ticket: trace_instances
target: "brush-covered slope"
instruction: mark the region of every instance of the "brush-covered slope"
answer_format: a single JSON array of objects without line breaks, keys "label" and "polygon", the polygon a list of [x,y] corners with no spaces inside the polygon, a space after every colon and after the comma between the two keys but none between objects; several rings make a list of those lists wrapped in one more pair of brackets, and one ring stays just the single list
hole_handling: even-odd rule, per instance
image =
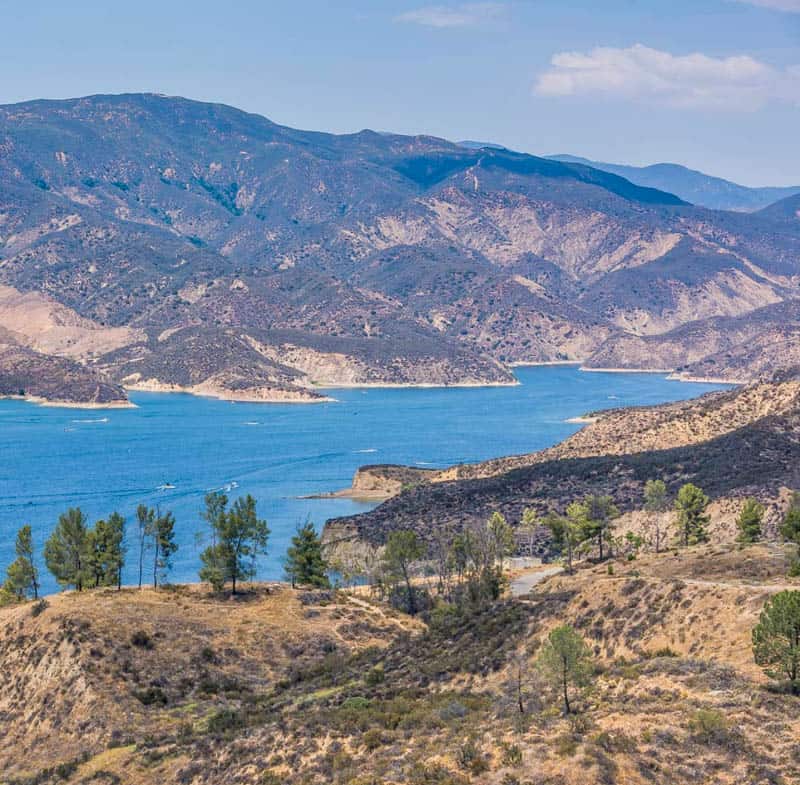
[{"label": "brush-covered slope", "polygon": [[[314,400],[317,383],[512,383],[509,363],[590,357],[604,341],[622,333],[657,334],[703,317],[739,316],[799,293],[800,237],[793,225],[761,216],[718,214],[689,206],[674,196],[583,165],[549,160],[498,149],[467,149],[441,139],[364,132],[342,136],[294,130],[233,108],[162,96],[133,94],[0,106],[0,284],[26,296],[35,293],[126,340],[99,357],[88,350],[71,359],[94,363],[115,383],[207,390],[273,400],[290,395]],[[231,373],[231,358],[245,355],[243,373]],[[208,352],[195,338],[198,330],[208,337]]]},{"label": "brush-covered slope", "polygon": [[[581,567],[574,576],[559,575],[537,585],[530,594],[463,615],[441,616],[429,626],[401,616],[358,591],[349,597],[277,590],[220,601],[195,588],[166,592],[104,591],[56,597],[36,616],[32,604],[0,611],[0,705],[3,713],[0,764],[4,783],[128,784],[356,785],[361,783],[487,785],[529,782],[573,785],[670,783],[677,785],[792,782],[796,777],[797,698],[770,688],[751,656],[751,631],[767,598],[781,589],[798,585],[785,577],[791,554],[778,547],[765,545],[733,549],[715,546],[641,557],[635,562]],[[563,622],[573,625],[590,645],[595,667],[591,691],[572,697],[575,715],[561,716],[558,692],[538,677],[534,662],[546,633]]]}]

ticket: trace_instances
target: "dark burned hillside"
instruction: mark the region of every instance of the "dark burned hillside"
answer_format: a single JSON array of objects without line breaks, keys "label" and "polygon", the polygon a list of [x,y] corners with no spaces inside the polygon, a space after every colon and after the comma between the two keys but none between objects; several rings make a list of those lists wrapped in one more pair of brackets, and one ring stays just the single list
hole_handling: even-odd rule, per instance
[{"label": "dark burned hillside", "polygon": [[[412,529],[428,540],[440,526],[455,532],[470,524],[487,520],[493,511],[500,511],[511,523],[520,521],[524,508],[531,507],[541,514],[553,511],[562,513],[570,502],[587,494],[611,495],[622,512],[641,508],[645,481],[662,477],[671,493],[688,481],[705,489],[713,498],[730,499],[755,495],[769,501],[777,497],[782,488],[800,487],[800,406],[794,382],[783,388],[768,385],[712,395],[697,401],[600,415],[600,422],[552,449],[535,454],[445,470],[429,479],[412,485],[371,512],[327,522],[328,537],[355,536],[380,545],[390,531]],[[651,449],[653,440],[679,439],[684,431],[683,444],[666,449]],[[615,443],[606,451],[607,440]]]}]

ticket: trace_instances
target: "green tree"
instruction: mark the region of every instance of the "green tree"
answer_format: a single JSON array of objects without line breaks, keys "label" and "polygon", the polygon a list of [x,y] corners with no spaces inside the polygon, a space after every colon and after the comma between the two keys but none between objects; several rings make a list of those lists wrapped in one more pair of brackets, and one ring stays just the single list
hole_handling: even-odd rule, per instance
[{"label": "green tree", "polygon": [[665,537],[666,529],[664,522],[664,518],[669,506],[666,484],[660,479],[652,479],[645,482],[644,497],[644,505],[648,520],[646,534],[650,534],[650,538],[656,553],[660,552]]},{"label": "green tree", "polygon": [[675,501],[680,540],[684,546],[707,542],[708,538],[706,527],[709,521],[709,516],[705,513],[710,501],[701,489],[690,482],[681,487]]},{"label": "green tree", "polygon": [[552,630],[542,647],[537,658],[537,666],[544,679],[555,690],[562,695],[565,715],[571,713],[570,692],[587,686],[590,681],[592,673],[591,651],[585,641],[575,629],[567,625],[562,625]]},{"label": "green tree", "polygon": [[31,595],[35,600],[38,596],[39,583],[38,578],[38,570],[35,563],[34,550],[32,540],[32,531],[30,525],[24,525],[18,531],[15,544],[16,558],[8,568],[6,581],[4,587],[5,592],[18,601],[24,600]]},{"label": "green tree", "polygon": [[98,520],[93,527],[86,532],[84,567],[87,583],[94,587],[98,587],[104,582],[105,576],[105,545],[107,525],[105,520]]},{"label": "green tree", "polygon": [[779,679],[786,677],[794,694],[800,694],[800,591],[794,590],[780,591],[767,601],[760,615],[759,621],[752,633],[754,660],[770,678]]},{"label": "green tree", "polygon": [[402,581],[405,587],[407,601],[406,605],[409,613],[414,616],[418,611],[415,591],[412,584],[412,572],[414,563],[422,559],[425,554],[425,549],[424,545],[413,531],[396,531],[389,534],[383,556],[383,561],[386,572],[390,579],[396,582]]},{"label": "green tree", "polygon": [[582,503],[585,509],[585,535],[587,539],[594,539],[597,543],[599,558],[602,562],[604,554],[604,542],[611,538],[613,527],[613,522],[620,514],[611,497],[607,495],[587,495]]},{"label": "green tree", "polygon": [[172,566],[172,557],[179,547],[174,539],[175,535],[174,531],[175,519],[173,514],[168,511],[162,514],[158,511],[151,524],[150,534],[153,552],[153,587],[157,588],[160,582],[164,582]]},{"label": "green tree", "polygon": [[327,575],[328,565],[323,555],[322,543],[312,523],[309,521],[298,527],[297,531],[287,552],[285,567],[286,574],[294,588],[298,584],[325,588],[329,587],[330,583]]},{"label": "green tree", "polygon": [[762,526],[765,509],[756,499],[751,497],[745,500],[743,507],[738,517],[736,522],[739,533],[737,540],[743,544],[754,543],[760,540],[762,535]]},{"label": "green tree", "polygon": [[210,583],[217,589],[221,589],[227,581],[232,583],[232,593],[236,594],[236,587],[238,582],[252,578],[256,572],[256,559],[259,554],[265,552],[270,532],[266,521],[258,519],[256,511],[256,502],[251,495],[236,500],[230,510],[226,510],[226,504],[220,504],[219,496],[211,500],[206,499],[208,519],[213,520],[212,527],[214,541],[201,555],[203,566],[200,572],[201,579]]},{"label": "green tree", "polygon": [[517,528],[517,533],[519,542],[520,550],[528,556],[533,558],[536,540],[536,534],[538,527],[542,524],[534,508],[526,508],[523,512],[521,520]]},{"label": "green tree", "polygon": [[800,574],[800,494],[793,493],[786,513],[780,527],[780,533],[784,539],[795,544],[798,550],[798,555],[796,555],[790,568],[790,575],[796,575]]},{"label": "green tree", "polygon": [[55,529],[45,544],[44,552],[45,562],[48,569],[62,586],[73,586],[80,592],[84,586],[86,565],[87,527],[86,517],[79,508],[71,508],[61,516]]},{"label": "green tree", "polygon": [[103,566],[105,575],[105,581],[107,585],[115,585],[120,591],[122,580],[122,571],[124,566],[126,553],[125,538],[126,520],[119,512],[112,512],[107,521],[107,533],[105,545]]},{"label": "green tree", "polygon": [[487,524],[490,545],[494,552],[495,559],[498,563],[502,571],[505,557],[509,556],[514,553],[515,545],[515,539],[513,529],[508,523],[505,517],[499,512],[495,511],[491,516]]},{"label": "green tree", "polygon": [[585,528],[585,507],[580,503],[574,503],[568,506],[566,516],[551,514],[545,518],[545,524],[551,532],[554,542],[558,548],[564,560],[565,566],[568,573],[573,573],[573,562],[575,549],[580,544]]},{"label": "green tree", "polygon": [[140,503],[137,508],[136,514],[138,549],[138,586],[141,590],[143,580],[144,570],[144,556],[150,542],[156,516],[156,511]]}]

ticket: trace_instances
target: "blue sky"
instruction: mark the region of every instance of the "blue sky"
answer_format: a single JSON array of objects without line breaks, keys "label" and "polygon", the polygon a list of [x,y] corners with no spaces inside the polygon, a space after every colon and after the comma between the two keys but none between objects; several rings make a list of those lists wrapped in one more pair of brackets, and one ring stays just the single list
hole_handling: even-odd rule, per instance
[{"label": "blue sky", "polygon": [[0,103],[107,92],[152,91],[228,103],[295,127],[345,132],[365,128],[493,141],[538,154],[567,152],[601,160],[639,164],[670,160],[753,185],[800,184],[800,0],[517,0],[464,3],[387,0],[276,0],[220,2],[168,0],[127,3],[0,0],[3,40],[0,50]]}]

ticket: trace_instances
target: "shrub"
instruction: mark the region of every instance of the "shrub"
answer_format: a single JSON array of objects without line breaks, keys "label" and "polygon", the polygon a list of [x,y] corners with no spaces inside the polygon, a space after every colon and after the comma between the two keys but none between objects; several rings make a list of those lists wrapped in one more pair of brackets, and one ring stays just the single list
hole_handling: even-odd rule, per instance
[{"label": "shrub", "polygon": [[147,706],[158,705],[165,706],[168,701],[167,696],[161,688],[156,686],[152,686],[142,690],[134,691],[134,695],[142,704]]},{"label": "shrub", "polygon": [[241,713],[231,709],[226,708],[219,711],[209,718],[207,726],[208,731],[213,734],[225,734],[241,728],[245,725],[244,719]]},{"label": "shrub", "polygon": [[372,751],[382,746],[385,742],[383,732],[378,728],[371,728],[362,735],[362,742],[368,751]]},{"label": "shrub", "polygon": [[42,598],[35,602],[33,604],[31,608],[31,617],[37,617],[49,607],[49,604],[46,599]]},{"label": "shrub", "polygon": [[722,713],[716,710],[708,709],[698,709],[689,722],[689,728],[693,738],[700,743],[718,745],[727,743],[730,737],[730,725]]},{"label": "shrub", "polygon": [[457,749],[455,757],[458,766],[474,775],[478,775],[489,770],[489,766],[485,756],[474,738],[469,738]]},{"label": "shrub", "polygon": [[155,647],[152,639],[146,631],[140,629],[134,632],[131,637],[131,644],[137,647],[147,649],[151,649]]},{"label": "shrub", "polygon": [[503,765],[516,767],[521,765],[523,758],[521,748],[516,744],[503,744],[503,754],[502,759]]},{"label": "shrub", "polygon": [[384,682],[385,678],[385,673],[382,665],[377,665],[368,671],[365,681],[368,686],[376,686]]}]

